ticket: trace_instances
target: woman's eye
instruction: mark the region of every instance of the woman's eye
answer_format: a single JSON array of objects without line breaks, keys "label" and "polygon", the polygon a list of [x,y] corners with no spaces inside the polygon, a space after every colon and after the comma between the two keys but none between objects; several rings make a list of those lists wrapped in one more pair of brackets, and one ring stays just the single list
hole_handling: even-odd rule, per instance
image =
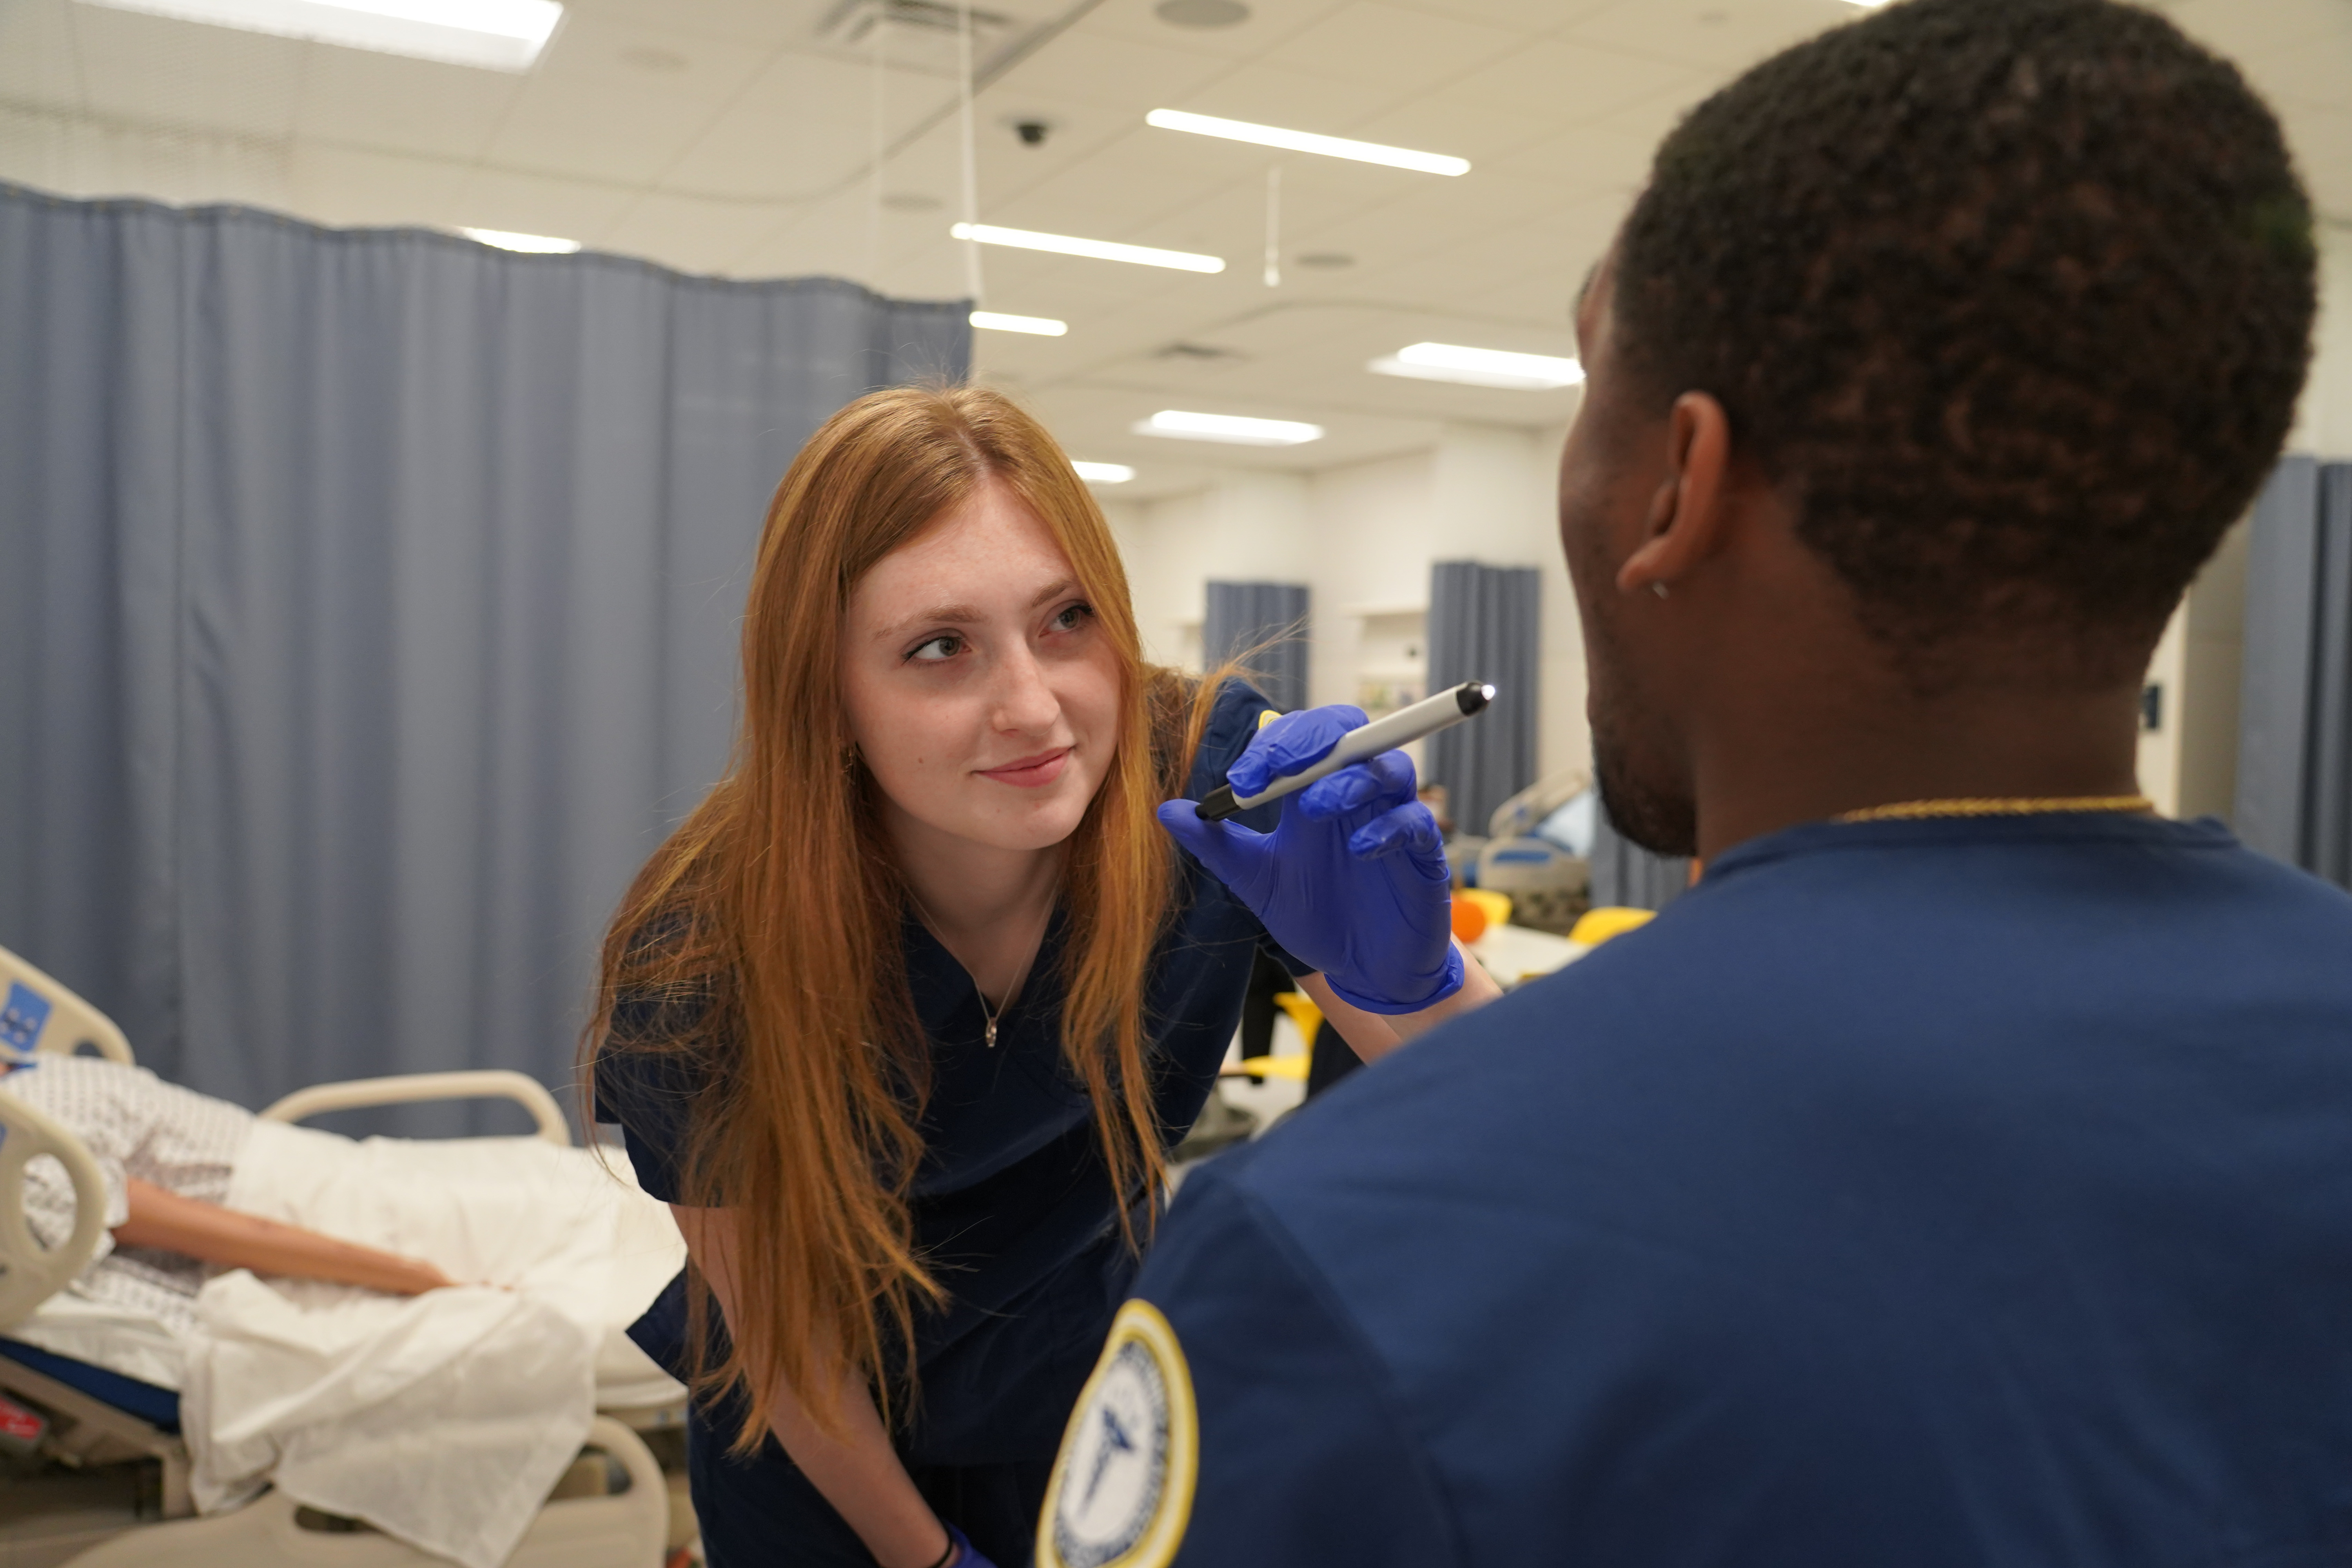
[{"label": "woman's eye", "polygon": [[961,637],[950,634],[932,638],[914,648],[907,657],[911,660],[932,662],[941,661],[953,658],[962,647],[963,640]]},{"label": "woman's eye", "polygon": [[1057,614],[1053,623],[1055,628],[1066,631],[1074,630],[1093,615],[1090,606],[1081,603],[1069,605]]}]

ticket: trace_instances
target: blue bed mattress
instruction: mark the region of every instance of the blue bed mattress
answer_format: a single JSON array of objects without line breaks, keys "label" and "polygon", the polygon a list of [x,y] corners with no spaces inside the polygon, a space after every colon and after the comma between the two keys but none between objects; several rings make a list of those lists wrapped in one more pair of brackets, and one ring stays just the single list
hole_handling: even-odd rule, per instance
[{"label": "blue bed mattress", "polygon": [[175,1436],[180,1430],[179,1394],[16,1341],[0,1338],[0,1355]]}]

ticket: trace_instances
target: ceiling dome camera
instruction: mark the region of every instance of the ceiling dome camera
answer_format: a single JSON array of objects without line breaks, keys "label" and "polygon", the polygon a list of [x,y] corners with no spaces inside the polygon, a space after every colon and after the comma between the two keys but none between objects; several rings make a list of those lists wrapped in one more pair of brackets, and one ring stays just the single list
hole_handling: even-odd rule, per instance
[{"label": "ceiling dome camera", "polygon": [[1046,140],[1051,129],[1050,123],[1043,119],[1032,118],[1024,118],[1013,121],[1013,128],[1022,143],[1028,146],[1042,145]]}]

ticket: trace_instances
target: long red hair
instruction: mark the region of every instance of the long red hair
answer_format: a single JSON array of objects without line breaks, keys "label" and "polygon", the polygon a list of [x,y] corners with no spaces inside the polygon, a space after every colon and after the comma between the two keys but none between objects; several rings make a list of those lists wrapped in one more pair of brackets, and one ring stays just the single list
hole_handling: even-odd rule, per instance
[{"label": "long red hair", "polygon": [[[742,636],[743,718],[730,771],[639,872],[604,943],[600,1004],[587,1049],[691,1052],[712,1088],[697,1101],[681,1170],[684,1203],[735,1211],[739,1298],[722,1357],[704,1339],[708,1284],[689,1274],[691,1352],[698,1392],[740,1391],[743,1451],[765,1434],[778,1386],[816,1389],[815,1346],[835,1344],[889,1413],[919,1310],[946,1296],[911,1240],[908,1192],[923,1151],[918,1126],[929,1083],[929,1047],[916,1022],[901,952],[904,887],[879,830],[877,787],[848,747],[839,631],[852,589],[876,563],[992,481],[1019,495],[1052,531],[1118,657],[1121,731],[1107,777],[1066,848],[1062,1052],[1087,1095],[1115,1192],[1157,1194],[1165,1173],[1143,1031],[1147,960],[1170,910],[1173,863],[1153,808],[1181,789],[1215,689],[1144,664],[1122,564],[1102,512],[1050,434],[1000,393],[963,387],[894,389],[867,395],[836,414],[802,449],[774,493],[757,555]],[[614,1008],[677,1023],[614,1035]]]}]

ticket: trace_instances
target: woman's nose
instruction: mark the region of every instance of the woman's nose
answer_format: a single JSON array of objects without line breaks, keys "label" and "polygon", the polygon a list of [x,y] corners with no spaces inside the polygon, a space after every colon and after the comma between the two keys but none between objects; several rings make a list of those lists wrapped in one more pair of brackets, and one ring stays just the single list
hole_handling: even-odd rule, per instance
[{"label": "woman's nose", "polygon": [[1059,703],[1032,650],[1024,645],[1006,657],[998,667],[992,719],[997,728],[1009,731],[1032,731],[1049,730],[1059,716]]}]

